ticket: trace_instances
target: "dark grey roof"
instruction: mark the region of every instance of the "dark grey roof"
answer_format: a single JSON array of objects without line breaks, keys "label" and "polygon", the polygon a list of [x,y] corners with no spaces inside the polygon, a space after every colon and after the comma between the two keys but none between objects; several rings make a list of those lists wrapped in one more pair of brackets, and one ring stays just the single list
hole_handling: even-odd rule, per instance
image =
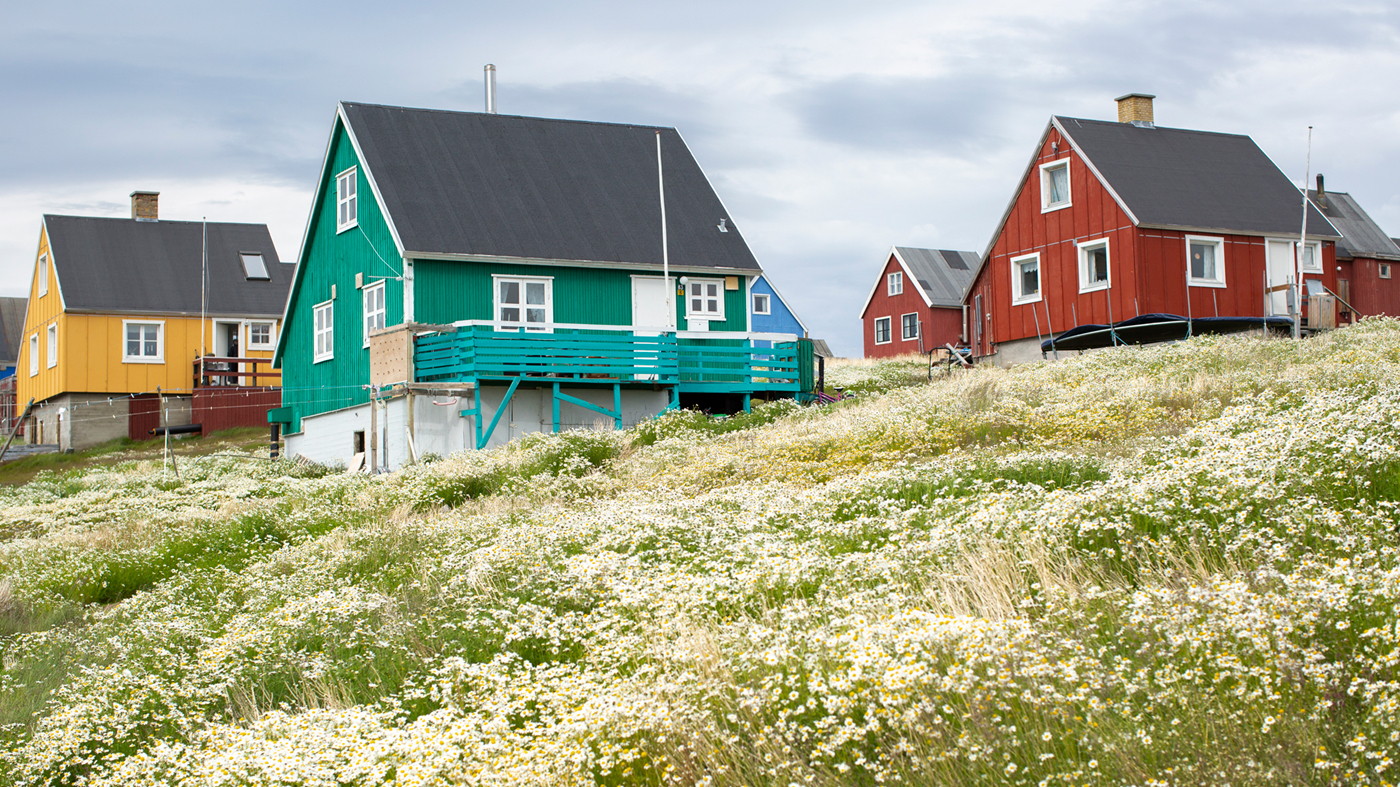
[{"label": "dark grey roof", "polygon": [[[406,252],[654,264],[662,263],[655,127],[343,103],[343,108],[364,160]],[[661,128],[671,265],[756,271],[761,268],[676,129]],[[728,232],[718,229],[724,219]]]},{"label": "dark grey roof", "polygon": [[17,360],[21,342],[27,306],[27,298],[11,297],[2,297],[0,301],[0,362],[12,364]]},{"label": "dark grey roof", "polygon": [[947,307],[960,306],[967,290],[971,285],[979,264],[980,257],[976,252],[945,250],[936,250],[908,247],[896,247],[897,252],[908,266],[918,281],[919,286],[934,305]]},{"label": "dark grey roof", "polygon": [[[45,215],[44,220],[66,309],[80,311],[197,314],[201,311],[201,277],[203,246],[202,223],[179,221],[137,221],[129,219]],[[266,224],[208,223],[208,312],[216,315],[281,316],[294,271],[291,265],[281,265]],[[253,281],[246,280],[239,252],[262,252],[271,280]]]},{"label": "dark grey roof", "polygon": [[1400,259],[1400,247],[1380,228],[1348,193],[1326,191],[1323,200],[1319,202],[1316,190],[1308,190],[1309,198],[1319,207],[1333,225],[1343,233],[1343,239],[1337,242],[1337,256],[1343,258],[1366,257]]},{"label": "dark grey roof", "polygon": [[[1161,127],[1143,127],[1128,123],[1057,117],[1057,123],[1091,162],[1136,217],[1141,226],[1298,235],[1302,218],[1300,191],[1248,136]],[[1309,234],[1318,237],[1340,237],[1315,208],[1309,208]]]}]

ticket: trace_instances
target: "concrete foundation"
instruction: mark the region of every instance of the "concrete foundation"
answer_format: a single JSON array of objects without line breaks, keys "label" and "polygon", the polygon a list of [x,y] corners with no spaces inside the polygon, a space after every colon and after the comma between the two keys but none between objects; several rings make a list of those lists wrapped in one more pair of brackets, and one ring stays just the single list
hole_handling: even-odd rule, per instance
[{"label": "concrete foundation", "polygon": [[[299,455],[322,464],[349,466],[361,444],[368,456],[371,446],[376,445],[379,469],[398,469],[414,457],[432,453],[442,456],[476,448],[474,417],[459,414],[475,407],[472,396],[418,395],[401,395],[380,403],[373,430],[368,404],[302,418],[302,432],[286,436],[287,455]],[[485,447],[498,447],[528,433],[553,431],[552,388],[517,389]],[[623,390],[621,395],[623,428],[630,427],[662,412],[670,398],[667,390]],[[613,419],[566,402],[560,404],[560,431],[579,429],[609,431],[615,428]],[[561,389],[562,393],[611,409],[614,401],[611,387],[593,386]],[[482,388],[483,431],[500,409],[507,387],[487,386]],[[413,410],[413,431],[407,427],[410,398]]]},{"label": "concrete foundation", "polygon": [[[79,393],[63,393],[35,405],[30,417],[27,438],[30,443],[58,444],[60,451],[83,450],[113,440],[129,436],[130,398],[123,394]],[[191,409],[189,397],[167,397],[168,425],[175,426],[191,423]]]}]

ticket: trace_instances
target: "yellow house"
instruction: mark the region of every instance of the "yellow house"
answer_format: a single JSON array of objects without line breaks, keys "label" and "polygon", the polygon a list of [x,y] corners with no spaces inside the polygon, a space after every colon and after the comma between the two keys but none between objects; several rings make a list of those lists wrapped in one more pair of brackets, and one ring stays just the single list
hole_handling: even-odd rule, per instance
[{"label": "yellow house", "polygon": [[[250,425],[265,424],[265,408],[230,414],[229,388],[241,388],[240,402],[261,401],[249,395],[279,381],[270,366],[293,268],[280,262],[266,225],[159,220],[157,192],[133,192],[131,219],[44,215],[16,372],[17,406],[36,403],[24,427],[31,442],[57,444],[60,450],[86,447],[122,436],[145,437],[153,426],[196,424],[224,428],[241,419]],[[196,366],[201,355],[206,359],[202,376]]]}]

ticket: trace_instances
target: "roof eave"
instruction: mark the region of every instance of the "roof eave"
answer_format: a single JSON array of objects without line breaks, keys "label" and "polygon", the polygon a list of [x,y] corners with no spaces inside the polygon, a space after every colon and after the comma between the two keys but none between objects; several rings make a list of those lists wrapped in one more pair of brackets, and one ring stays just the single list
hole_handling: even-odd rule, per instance
[{"label": "roof eave", "polygon": [[[572,260],[459,253],[431,252],[407,250],[403,254],[405,259],[420,261],[450,261],[534,265],[561,267],[607,268],[633,270],[660,271],[664,268],[661,263],[645,263],[622,261]],[[721,272],[725,275],[759,275],[763,273],[762,268],[736,268],[717,266],[692,266],[670,263],[669,270],[699,274]]]},{"label": "roof eave", "polygon": [[[1281,231],[1247,230],[1235,228],[1161,224],[1140,224],[1139,229],[1155,229],[1184,232],[1217,234],[1294,239],[1301,237],[1301,233],[1297,231]],[[1333,228],[1333,234],[1307,232],[1307,238],[1322,241],[1339,241],[1343,239],[1342,235]]]}]

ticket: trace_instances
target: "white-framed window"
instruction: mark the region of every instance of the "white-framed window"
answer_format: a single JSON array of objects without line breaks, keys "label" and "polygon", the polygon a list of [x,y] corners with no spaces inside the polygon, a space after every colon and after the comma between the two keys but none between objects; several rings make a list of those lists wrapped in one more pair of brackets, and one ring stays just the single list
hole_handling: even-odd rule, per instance
[{"label": "white-framed window", "polygon": [[1012,290],[1013,304],[1020,304],[1042,301],[1041,288],[1040,265],[1040,255],[1036,253],[1012,258],[1010,262],[1012,281]]},{"label": "white-framed window", "polygon": [[891,342],[891,317],[881,317],[874,320],[874,340],[876,345],[887,344]]},{"label": "white-framed window", "polygon": [[1066,208],[1071,205],[1071,194],[1069,168],[1069,159],[1063,159],[1040,165],[1042,206],[1042,213]]},{"label": "white-framed window", "polygon": [[911,313],[901,315],[901,337],[902,341],[908,341],[917,339],[919,334],[919,323],[917,313]]},{"label": "white-framed window", "polygon": [[721,321],[725,319],[724,289],[724,280],[704,279],[692,279],[687,283],[686,317]]},{"label": "white-framed window", "polygon": [[756,315],[767,315],[771,314],[771,305],[770,296],[765,293],[753,293],[753,313]]},{"label": "white-framed window", "polygon": [[371,333],[385,328],[386,311],[385,304],[385,284],[382,280],[377,283],[365,286],[362,290],[363,304],[363,347],[369,347]]},{"label": "white-framed window", "polygon": [[336,175],[337,221],[337,233],[344,231],[357,226],[357,167],[352,167]]},{"label": "white-framed window", "polygon": [[272,349],[275,343],[275,322],[250,322],[248,328],[248,349]]},{"label": "white-framed window", "polygon": [[552,277],[517,277],[493,276],[495,304],[494,309],[497,330],[550,331],[549,324],[553,323],[552,300]]},{"label": "white-framed window", "polygon": [[38,295],[41,297],[47,294],[48,290],[48,258],[47,253],[40,255],[38,266],[37,281]]},{"label": "white-framed window", "polygon": [[37,375],[39,368],[39,362],[38,358],[39,350],[39,338],[37,332],[31,335],[29,342],[29,375],[32,377]]},{"label": "white-framed window", "polygon": [[902,294],[903,277],[901,272],[892,272],[887,275],[887,296],[893,296]]},{"label": "white-framed window", "polygon": [[123,338],[122,342],[124,363],[164,363],[163,329],[164,325],[163,321],[149,321],[123,320]]},{"label": "white-framed window", "polygon": [[47,341],[46,368],[53,368],[57,365],[58,351],[58,329],[56,324],[47,325],[46,334]]},{"label": "white-framed window", "polygon": [[333,299],[313,306],[313,363],[317,363],[332,359],[334,354]]},{"label": "white-framed window", "polygon": [[1109,288],[1111,284],[1110,258],[1107,238],[1078,243],[1080,294]]},{"label": "white-framed window", "polygon": [[239,256],[243,266],[246,280],[270,280],[270,278],[261,252],[240,252]]},{"label": "white-framed window", "polygon": [[1197,236],[1187,235],[1186,239],[1188,271],[1190,286],[1217,287],[1222,288],[1226,286],[1224,264],[1224,239],[1219,237]]},{"label": "white-framed window", "polygon": [[[1300,266],[1302,271],[1317,272],[1322,272],[1322,251],[1320,242],[1308,242],[1304,248],[1300,260]],[[1295,250],[1298,244],[1295,243]]]},{"label": "white-framed window", "polygon": [[1391,279],[1391,265],[1387,263],[1379,263],[1379,278],[1384,279]]}]

